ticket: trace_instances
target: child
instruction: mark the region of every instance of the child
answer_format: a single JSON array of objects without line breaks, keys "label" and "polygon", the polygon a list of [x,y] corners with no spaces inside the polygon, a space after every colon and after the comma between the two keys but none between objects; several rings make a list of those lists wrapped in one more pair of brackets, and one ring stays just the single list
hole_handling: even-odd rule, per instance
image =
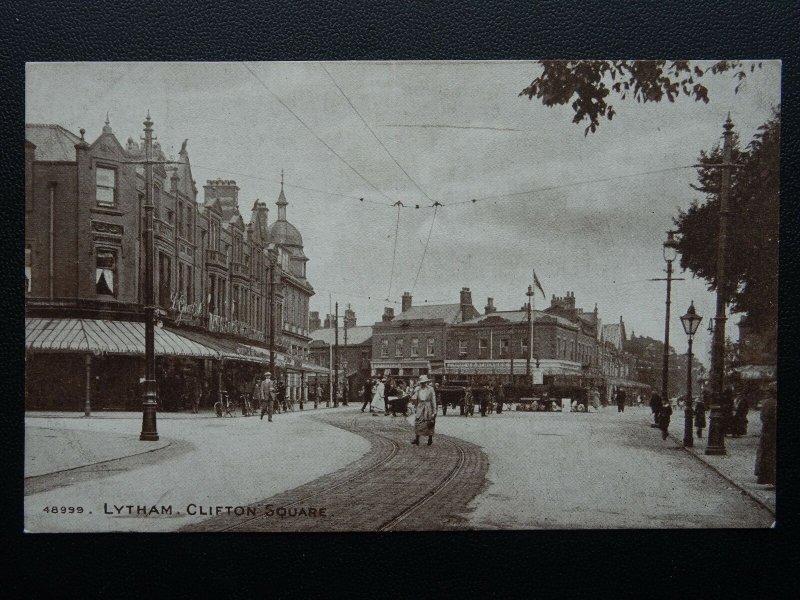
[{"label": "child", "polygon": [[662,433],[662,439],[666,441],[671,416],[673,411],[670,403],[668,399],[664,399],[658,414],[658,423]]}]

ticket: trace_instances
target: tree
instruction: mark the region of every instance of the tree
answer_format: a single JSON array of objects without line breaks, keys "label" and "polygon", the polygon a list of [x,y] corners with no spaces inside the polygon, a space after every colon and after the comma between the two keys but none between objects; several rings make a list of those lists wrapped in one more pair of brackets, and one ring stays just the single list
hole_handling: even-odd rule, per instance
[{"label": "tree", "polygon": [[[608,100],[612,93],[624,100],[630,95],[638,102],[659,102],[665,98],[672,102],[681,96],[693,97],[697,101],[709,102],[708,89],[700,82],[705,76],[731,72],[738,83],[735,88],[736,93],[746,77],[748,70],[742,61],[718,61],[706,70],[689,61],[641,60],[613,60],[609,61],[591,60],[564,61],[540,60],[544,72],[518,95],[539,98],[545,106],[563,105],[570,102],[575,113],[573,123],[579,123],[584,120],[590,121],[584,133],[596,132],[602,116],[611,121],[617,112]],[[749,72],[762,67],[759,63],[749,65]]]},{"label": "tree", "polygon": [[[743,323],[752,328],[768,331],[776,326],[778,315],[779,189],[780,161],[780,114],[777,110],[769,121],[761,126],[749,145],[742,151],[735,143],[732,162],[741,166],[732,170],[729,203],[729,240],[725,262],[726,281],[716,281],[716,271],[721,168],[698,167],[698,184],[693,188],[705,194],[705,203],[693,202],[688,210],[679,212],[674,221],[680,234],[678,249],[681,256],[680,265],[707,281],[712,291],[721,285],[725,296],[731,303],[731,312],[744,314]],[[722,152],[718,144],[709,152],[700,152],[699,165],[721,162]]]}]

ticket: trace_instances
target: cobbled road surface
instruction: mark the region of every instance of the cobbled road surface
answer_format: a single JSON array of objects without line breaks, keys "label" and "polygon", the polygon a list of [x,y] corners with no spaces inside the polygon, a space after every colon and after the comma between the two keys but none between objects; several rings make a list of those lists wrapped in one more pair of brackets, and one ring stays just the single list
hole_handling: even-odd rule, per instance
[{"label": "cobbled road surface", "polygon": [[[404,419],[390,419],[360,413],[327,415],[314,418],[365,437],[371,444],[371,450],[362,458],[342,469],[301,486],[250,505],[257,515],[219,516],[185,527],[182,531],[282,532],[297,531],[390,531],[464,529],[469,527],[466,515],[469,502],[484,488],[489,459],[477,445],[453,437],[436,435],[432,446],[427,446],[423,436],[420,446],[410,445],[414,432]],[[324,509],[324,516],[319,516],[319,509]],[[313,508],[316,516],[308,516]]]}]

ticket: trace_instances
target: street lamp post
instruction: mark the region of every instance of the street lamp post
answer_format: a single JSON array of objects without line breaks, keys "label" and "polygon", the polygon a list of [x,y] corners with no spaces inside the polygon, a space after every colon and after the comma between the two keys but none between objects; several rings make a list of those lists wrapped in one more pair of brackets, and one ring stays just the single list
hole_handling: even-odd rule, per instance
[{"label": "street lamp post", "polygon": [[156,418],[157,410],[157,389],[155,373],[154,331],[156,315],[154,276],[155,257],[154,244],[153,166],[152,155],[153,144],[152,123],[149,111],[144,123],[145,177],[145,199],[143,207],[145,211],[145,268],[144,279],[145,293],[144,297],[145,343],[145,376],[143,384],[142,425],[140,441],[159,441]]},{"label": "street lamp post", "polygon": [[683,328],[688,337],[687,364],[687,393],[685,407],[685,413],[684,434],[683,443],[684,447],[693,447],[693,433],[692,424],[693,418],[692,395],[692,358],[693,360],[692,347],[693,336],[699,328],[702,317],[696,314],[695,308],[692,300],[686,314],[680,317]]},{"label": "street lamp post", "polygon": [[676,259],[678,242],[674,238],[675,231],[667,231],[668,238],[663,244],[663,256],[667,265],[665,313],[665,326],[662,371],[662,401],[668,399],[669,352],[671,288],[673,269],[672,263]]}]

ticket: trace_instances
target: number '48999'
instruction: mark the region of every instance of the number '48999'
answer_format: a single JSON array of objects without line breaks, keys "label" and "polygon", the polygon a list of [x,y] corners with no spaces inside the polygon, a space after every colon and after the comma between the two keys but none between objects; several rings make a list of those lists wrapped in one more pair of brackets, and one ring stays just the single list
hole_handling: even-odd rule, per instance
[{"label": "number '48999'", "polygon": [[73,506],[48,506],[43,509],[43,512],[47,513],[56,514],[80,514],[84,512],[84,508],[80,506],[77,507]]}]

